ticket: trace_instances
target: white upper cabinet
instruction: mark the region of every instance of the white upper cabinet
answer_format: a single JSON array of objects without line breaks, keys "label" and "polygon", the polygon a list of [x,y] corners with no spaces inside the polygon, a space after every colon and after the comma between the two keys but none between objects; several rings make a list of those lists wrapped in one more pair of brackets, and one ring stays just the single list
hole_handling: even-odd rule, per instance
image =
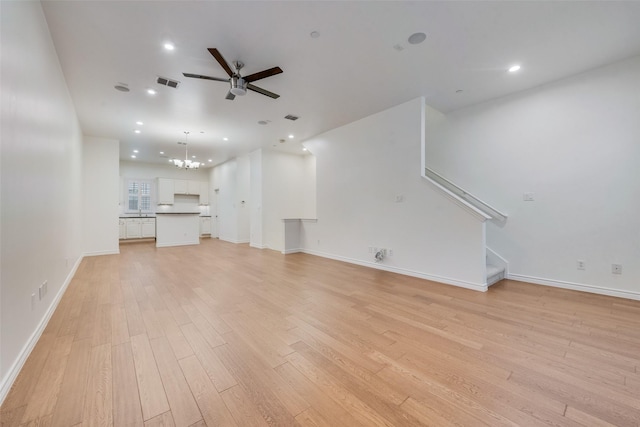
[{"label": "white upper cabinet", "polygon": [[158,204],[168,204],[170,205],[174,203],[174,180],[170,179],[162,178],[157,178]]},{"label": "white upper cabinet", "polygon": [[188,181],[187,182],[187,194],[192,195],[200,195],[200,189],[201,183],[198,181],[194,181],[190,180]]},{"label": "white upper cabinet", "polygon": [[173,180],[174,182],[174,193],[177,194],[188,194],[188,190],[187,181],[185,180]]}]

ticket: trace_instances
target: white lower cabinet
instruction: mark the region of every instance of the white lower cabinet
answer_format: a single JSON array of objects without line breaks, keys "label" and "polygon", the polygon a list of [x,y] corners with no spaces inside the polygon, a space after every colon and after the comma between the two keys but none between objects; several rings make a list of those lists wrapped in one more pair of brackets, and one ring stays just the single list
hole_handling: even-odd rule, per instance
[{"label": "white lower cabinet", "polygon": [[129,218],[125,220],[126,222],[126,238],[128,239],[137,238],[141,238],[141,219],[135,219]]},{"label": "white lower cabinet", "polygon": [[200,217],[200,235],[210,235],[211,233],[211,217]]},{"label": "white lower cabinet", "polygon": [[145,218],[141,220],[141,234],[143,238],[152,238],[156,236],[156,222],[155,218]]},{"label": "white lower cabinet", "polygon": [[154,238],[156,234],[155,218],[120,218],[120,239]]},{"label": "white lower cabinet", "polygon": [[125,239],[126,237],[126,223],[124,219],[119,219],[119,239]]}]

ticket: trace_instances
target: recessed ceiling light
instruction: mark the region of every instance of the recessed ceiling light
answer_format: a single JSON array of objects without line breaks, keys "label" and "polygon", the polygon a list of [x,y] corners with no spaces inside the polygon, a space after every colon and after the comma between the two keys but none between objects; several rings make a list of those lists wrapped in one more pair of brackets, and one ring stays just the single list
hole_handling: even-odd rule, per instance
[{"label": "recessed ceiling light", "polygon": [[313,31],[310,33],[310,37],[313,38],[318,38],[320,37],[320,33],[317,31]]},{"label": "recessed ceiling light", "polygon": [[510,72],[515,72],[519,70],[520,70],[521,66],[519,65],[515,65],[511,66],[508,70]]},{"label": "recessed ceiling light", "polygon": [[134,155],[130,155],[132,156],[130,157],[135,159],[137,157]]},{"label": "recessed ceiling light", "polygon": [[228,141],[228,138],[226,137],[223,138],[224,141]]},{"label": "recessed ceiling light", "polygon": [[208,162],[212,162],[212,159],[208,159]]},{"label": "recessed ceiling light", "polygon": [[147,92],[150,95],[155,95],[156,93],[156,91],[152,89],[148,89]]},{"label": "recessed ceiling light", "polygon": [[115,89],[122,92],[129,92],[130,90],[127,86],[120,84],[114,86]]},{"label": "recessed ceiling light", "polygon": [[455,93],[461,93],[464,91],[462,89],[458,89],[458,91],[457,89]]},{"label": "recessed ceiling light", "polygon": [[160,154],[163,155],[165,154],[164,151],[161,151]]},{"label": "recessed ceiling light", "polygon": [[175,49],[175,47],[172,43],[168,42],[163,45],[165,49],[171,51]]},{"label": "recessed ceiling light", "polygon": [[133,149],[133,153],[139,153],[139,150],[135,149],[134,151]]},{"label": "recessed ceiling light", "polygon": [[142,125],[145,124],[141,121],[137,121],[136,124],[138,125]]},{"label": "recessed ceiling light", "polygon": [[195,155],[191,155],[193,156],[191,157],[195,159],[197,157]]},{"label": "recessed ceiling light", "polygon": [[269,123],[266,121],[262,120],[257,122],[259,123],[258,124],[262,125],[266,125]]},{"label": "recessed ceiling light", "polygon": [[289,140],[290,139],[293,139],[295,137],[293,136],[295,135],[292,134],[288,135]]},{"label": "recessed ceiling light", "polygon": [[137,129],[133,131],[135,132],[133,133],[137,133],[138,134],[142,132],[138,129]]},{"label": "recessed ceiling light", "polygon": [[413,45],[422,43],[426,38],[426,34],[421,32],[420,32],[412,34],[408,39],[408,42]]},{"label": "recessed ceiling light", "polygon": [[307,148],[303,148],[303,151],[308,151],[308,149]]}]

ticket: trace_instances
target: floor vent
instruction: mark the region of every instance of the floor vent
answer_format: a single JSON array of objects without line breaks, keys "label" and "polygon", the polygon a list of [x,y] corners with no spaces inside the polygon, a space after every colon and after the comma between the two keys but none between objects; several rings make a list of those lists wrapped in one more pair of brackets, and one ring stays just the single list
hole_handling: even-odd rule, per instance
[{"label": "floor vent", "polygon": [[158,77],[157,79],[157,83],[162,85],[174,88],[177,88],[179,84],[179,82],[177,81],[162,77]]}]

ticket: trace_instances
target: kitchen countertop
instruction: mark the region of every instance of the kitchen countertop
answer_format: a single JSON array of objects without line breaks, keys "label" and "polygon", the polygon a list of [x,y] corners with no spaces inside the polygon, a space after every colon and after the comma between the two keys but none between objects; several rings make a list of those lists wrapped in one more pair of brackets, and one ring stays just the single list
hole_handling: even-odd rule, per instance
[{"label": "kitchen countertop", "polygon": [[156,212],[156,215],[200,215],[200,212]]}]

